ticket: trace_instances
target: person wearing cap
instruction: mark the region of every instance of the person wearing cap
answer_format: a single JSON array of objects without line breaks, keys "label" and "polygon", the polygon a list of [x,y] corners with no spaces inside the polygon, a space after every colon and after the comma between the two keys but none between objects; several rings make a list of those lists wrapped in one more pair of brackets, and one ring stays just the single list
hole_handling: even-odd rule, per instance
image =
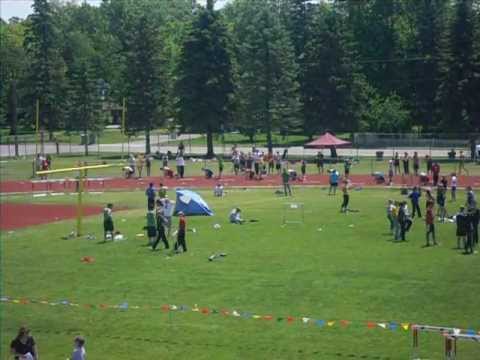
[{"label": "person wearing cap", "polygon": [[86,351],[84,347],[85,343],[85,339],[84,338],[80,336],[76,336],[74,340],[74,349],[70,360],[86,360]]},{"label": "person wearing cap", "polygon": [[38,360],[39,358],[38,352],[34,338],[30,335],[30,331],[27,327],[23,326],[19,329],[17,336],[11,343],[10,346],[11,354],[15,360]]},{"label": "person wearing cap", "polygon": [[187,252],[186,239],[186,219],[184,213],[180,211],[178,214],[179,218],[179,223],[177,235],[177,240],[174,247],[175,252],[179,253],[179,247],[182,247],[183,252]]}]

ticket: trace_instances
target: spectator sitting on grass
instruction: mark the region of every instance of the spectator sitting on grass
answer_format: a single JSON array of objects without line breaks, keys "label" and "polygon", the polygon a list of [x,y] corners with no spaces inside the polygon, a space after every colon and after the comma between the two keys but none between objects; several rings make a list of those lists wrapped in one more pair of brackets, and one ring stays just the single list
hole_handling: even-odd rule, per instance
[{"label": "spectator sitting on grass", "polygon": [[212,179],[214,174],[213,171],[207,168],[202,168],[201,170],[204,172],[206,180],[207,179]]},{"label": "spectator sitting on grass", "polygon": [[243,224],[244,222],[244,221],[241,217],[241,211],[239,208],[235,208],[230,212],[229,219],[230,223],[235,224]]}]

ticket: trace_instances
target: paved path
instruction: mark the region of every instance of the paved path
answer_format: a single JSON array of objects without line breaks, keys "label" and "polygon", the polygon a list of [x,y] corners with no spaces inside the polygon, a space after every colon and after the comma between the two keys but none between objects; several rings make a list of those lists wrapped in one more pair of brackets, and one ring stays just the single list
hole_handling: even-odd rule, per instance
[{"label": "paved path", "polygon": [[[391,157],[396,150],[402,155],[405,150],[412,155],[413,151],[417,151],[422,158],[427,154],[436,157],[446,157],[450,149],[410,148],[376,148],[374,149],[337,149],[338,156],[346,156],[353,157],[358,155],[363,157],[367,156],[374,157],[377,151],[383,151],[386,157]],[[142,139],[126,144],[97,144],[88,146],[90,154],[105,153],[141,153],[145,151],[145,143]],[[184,140],[186,153],[195,154],[206,154],[206,146],[189,146],[187,140],[190,135],[184,135],[178,138]],[[295,156],[312,156],[316,154],[318,150],[312,149],[305,149],[299,145],[295,147],[289,147],[289,154]],[[84,145],[62,144],[59,144],[61,154],[70,153],[84,153]],[[153,152],[159,151],[162,152],[170,151],[175,153],[177,149],[176,145],[168,145],[167,142],[159,143],[152,141],[151,147]],[[23,144],[19,145],[19,156],[34,155],[40,149],[34,144]],[[9,157],[14,156],[14,145],[0,145],[0,157]],[[224,146],[215,146],[214,151],[218,154],[230,154],[231,145]],[[56,154],[56,146],[52,143],[46,143],[44,149],[45,154]],[[245,146],[240,146],[239,149],[245,152],[251,151],[251,147]],[[274,151],[283,152],[284,148],[275,148]],[[327,149],[323,151],[327,157],[331,153]],[[263,151],[267,151],[266,147],[258,147]],[[470,151],[466,151],[466,155],[469,156]]]}]

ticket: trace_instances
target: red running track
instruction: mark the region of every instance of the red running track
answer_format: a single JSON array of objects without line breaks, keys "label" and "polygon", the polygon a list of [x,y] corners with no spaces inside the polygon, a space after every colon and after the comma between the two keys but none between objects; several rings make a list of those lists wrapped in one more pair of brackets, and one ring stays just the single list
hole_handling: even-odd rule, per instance
[{"label": "red running track", "polygon": [[[66,205],[44,204],[5,203],[0,203],[0,230],[9,230],[59,221],[63,220],[76,218],[76,206]],[[103,209],[101,207],[89,206],[84,206],[83,211],[85,216],[93,215],[101,213]]]},{"label": "red running track", "polygon": [[[253,180],[247,179],[243,176],[224,176],[221,180],[211,179],[206,179],[203,177],[192,177],[181,179],[156,177],[137,179],[109,178],[103,181],[89,180],[86,185],[86,189],[98,191],[101,190],[144,189],[151,181],[157,186],[161,182],[166,186],[173,188],[175,187],[196,188],[211,188],[218,182],[223,183],[225,187],[235,186],[236,187],[263,187],[281,186],[281,177],[277,175],[265,176],[262,180]],[[23,193],[53,191],[58,192],[64,192],[75,191],[75,181],[50,180],[49,182],[15,181],[8,181],[0,182],[0,193]],[[292,185],[328,185],[328,175],[310,175],[303,181],[295,181]],[[386,186],[383,184],[377,184],[372,176],[368,175],[350,175],[353,185],[364,186]],[[396,176],[393,181],[393,186],[409,186],[418,185],[418,177],[411,176],[407,177],[400,176]],[[473,186],[474,187],[480,187],[480,176],[460,176],[458,182],[459,187]]]}]

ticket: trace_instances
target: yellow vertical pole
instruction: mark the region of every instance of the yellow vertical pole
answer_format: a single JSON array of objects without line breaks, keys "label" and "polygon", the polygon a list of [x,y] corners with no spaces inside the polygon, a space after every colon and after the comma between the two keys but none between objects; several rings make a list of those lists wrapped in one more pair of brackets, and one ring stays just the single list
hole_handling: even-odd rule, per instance
[{"label": "yellow vertical pole", "polygon": [[77,213],[77,237],[81,236],[82,232],[82,227],[83,209],[82,198],[84,187],[84,171],[80,169],[79,174],[79,181],[78,192]]}]

